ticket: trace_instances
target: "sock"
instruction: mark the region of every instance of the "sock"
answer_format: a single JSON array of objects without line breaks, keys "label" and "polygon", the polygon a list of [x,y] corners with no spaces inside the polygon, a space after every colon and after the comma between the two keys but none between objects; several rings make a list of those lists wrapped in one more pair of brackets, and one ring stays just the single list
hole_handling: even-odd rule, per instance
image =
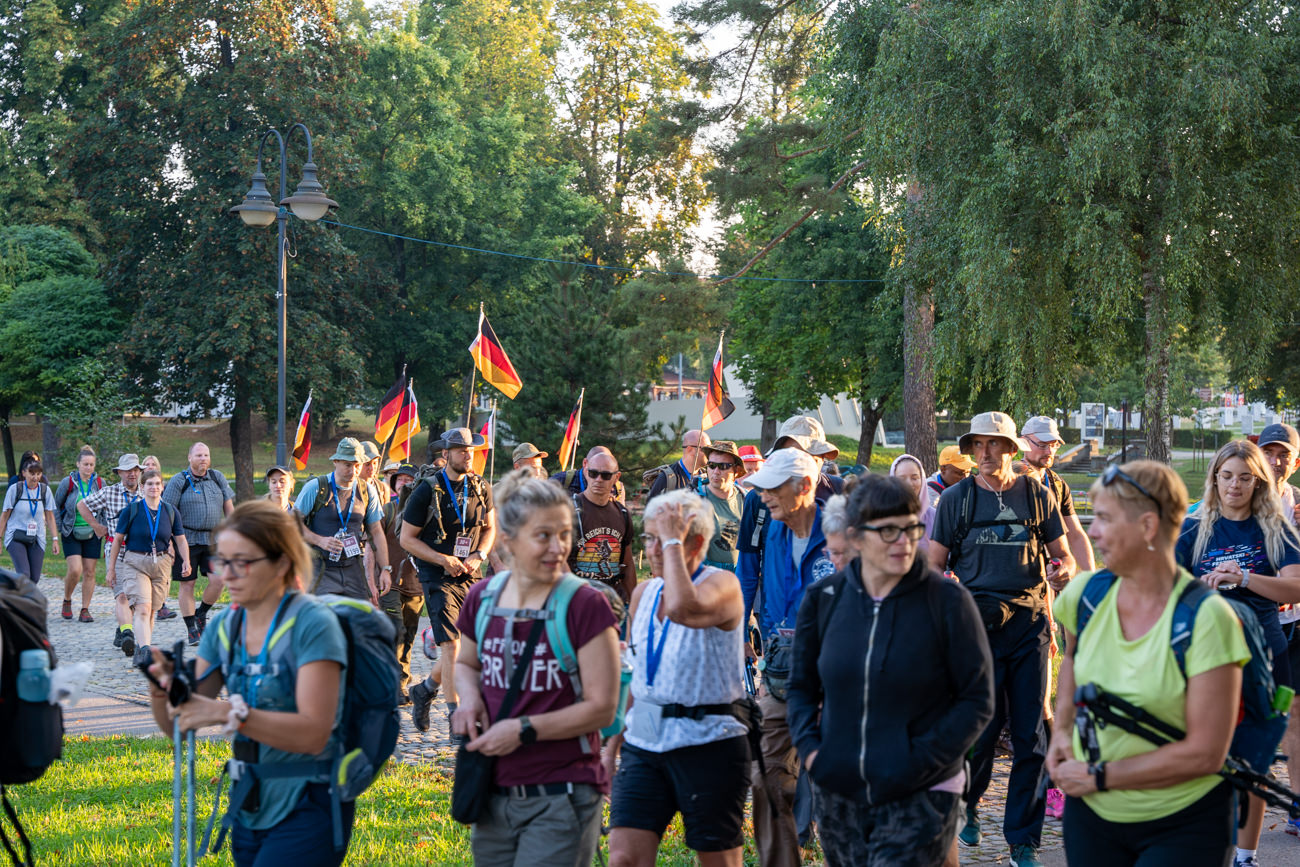
[{"label": "sock", "polygon": [[196,619],[195,615],[190,615],[182,617],[188,629],[196,629],[197,627]]},{"label": "sock", "polygon": [[205,602],[200,602],[197,608],[197,616],[206,616],[213,606]]},{"label": "sock", "polygon": [[446,704],[447,708],[447,712],[449,716],[455,712],[458,706],[457,702],[448,701]]},{"label": "sock", "polygon": [[1235,860],[1237,864],[1255,856],[1257,849],[1245,849],[1237,847],[1236,849]]}]

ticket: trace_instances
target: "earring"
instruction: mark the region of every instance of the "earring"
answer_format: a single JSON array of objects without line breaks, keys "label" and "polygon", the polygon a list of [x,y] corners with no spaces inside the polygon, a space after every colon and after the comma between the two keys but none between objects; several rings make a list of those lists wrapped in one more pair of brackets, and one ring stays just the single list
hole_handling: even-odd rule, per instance
[{"label": "earring", "polygon": [[1154,546],[1149,543],[1146,545],[1148,551],[1153,552],[1156,550]]}]

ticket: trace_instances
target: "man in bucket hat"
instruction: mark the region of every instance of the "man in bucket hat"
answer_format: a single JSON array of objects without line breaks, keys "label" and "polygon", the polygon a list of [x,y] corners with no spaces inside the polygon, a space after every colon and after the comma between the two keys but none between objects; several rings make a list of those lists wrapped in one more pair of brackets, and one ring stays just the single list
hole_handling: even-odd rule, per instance
[{"label": "man in bucket hat", "polygon": [[1010,862],[1018,867],[1037,867],[1046,803],[1044,769],[1047,739],[1043,708],[1050,670],[1047,586],[1061,590],[1075,570],[1059,505],[1041,483],[1013,472],[1011,462],[1016,452],[1030,450],[1010,416],[997,411],[977,414],[958,444],[962,453],[972,455],[980,472],[945,490],[940,499],[929,549],[930,565],[938,571],[951,570],[973,594],[987,631],[994,664],[995,693],[1001,697],[993,719],[976,743],[969,780],[966,822],[957,839],[970,847],[982,840],[976,806],[990,783],[996,741],[1005,721],[1009,724],[1013,752],[1003,829],[1011,854]]},{"label": "man in bucket hat", "polygon": [[[315,576],[310,592],[319,594],[334,593],[378,604],[378,599],[390,588],[392,572],[381,524],[383,502],[359,476],[360,465],[367,460],[363,447],[355,438],[344,437],[331,457],[334,468],[330,474],[308,480],[303,486],[294,505],[304,517],[304,536],[317,555]],[[367,576],[363,556],[363,546],[368,542],[372,545],[378,567],[375,580]]]},{"label": "man in bucket hat", "polygon": [[718,440],[705,448],[707,484],[700,484],[699,492],[713,507],[715,522],[715,532],[707,550],[705,564],[735,573],[737,566],[737,543],[745,495],[734,482],[745,473],[744,461],[735,443],[727,440]]},{"label": "man in bucket hat", "polygon": [[445,431],[437,445],[446,452],[446,466],[419,481],[406,500],[399,540],[401,547],[415,559],[433,635],[440,649],[440,658],[429,678],[409,688],[413,723],[419,731],[428,731],[430,706],[440,687],[444,692],[449,717],[459,703],[453,676],[460,635],[456,623],[468,589],[478,579],[497,535],[490,484],[471,471],[472,450],[485,444],[484,438],[463,427]]}]

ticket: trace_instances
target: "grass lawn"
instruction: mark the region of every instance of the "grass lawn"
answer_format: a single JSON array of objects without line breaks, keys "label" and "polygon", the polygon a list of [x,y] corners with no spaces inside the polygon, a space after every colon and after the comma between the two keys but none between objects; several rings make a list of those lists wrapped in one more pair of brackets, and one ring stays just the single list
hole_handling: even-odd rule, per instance
[{"label": "grass lawn", "polygon": [[[86,736],[66,740],[63,759],[36,782],[11,788],[10,794],[33,844],[37,863],[68,865],[133,865],[169,863],[171,848],[171,804],[172,753],[169,739],[123,737],[93,738]],[[389,763],[381,777],[358,801],[357,817],[347,865],[461,865],[471,863],[469,830],[450,818],[451,767]],[[199,741],[198,748],[196,799],[200,839],[212,807],[214,780],[230,750],[226,741]],[[689,866],[697,862],[683,844],[680,820],[667,833],[657,864]],[[745,864],[758,864],[747,822]],[[226,852],[204,863],[230,863]],[[329,829],[321,829],[321,845],[328,845]],[[545,863],[545,853],[537,853],[537,864]]]}]

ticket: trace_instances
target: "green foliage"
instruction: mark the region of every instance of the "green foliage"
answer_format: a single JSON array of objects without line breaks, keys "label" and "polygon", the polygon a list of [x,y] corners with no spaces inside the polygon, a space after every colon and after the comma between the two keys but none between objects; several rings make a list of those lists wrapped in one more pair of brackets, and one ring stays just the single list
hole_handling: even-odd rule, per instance
[{"label": "green foliage", "polygon": [[152,441],[150,429],[145,423],[125,420],[124,414],[138,409],[123,392],[120,381],[112,375],[105,361],[85,357],[69,372],[67,385],[45,399],[41,405],[42,414],[59,429],[59,444],[53,455],[43,455],[55,466],[74,467],[78,451],[83,444],[90,444],[95,450],[103,466],[115,466],[118,457],[125,453],[146,454]]}]

